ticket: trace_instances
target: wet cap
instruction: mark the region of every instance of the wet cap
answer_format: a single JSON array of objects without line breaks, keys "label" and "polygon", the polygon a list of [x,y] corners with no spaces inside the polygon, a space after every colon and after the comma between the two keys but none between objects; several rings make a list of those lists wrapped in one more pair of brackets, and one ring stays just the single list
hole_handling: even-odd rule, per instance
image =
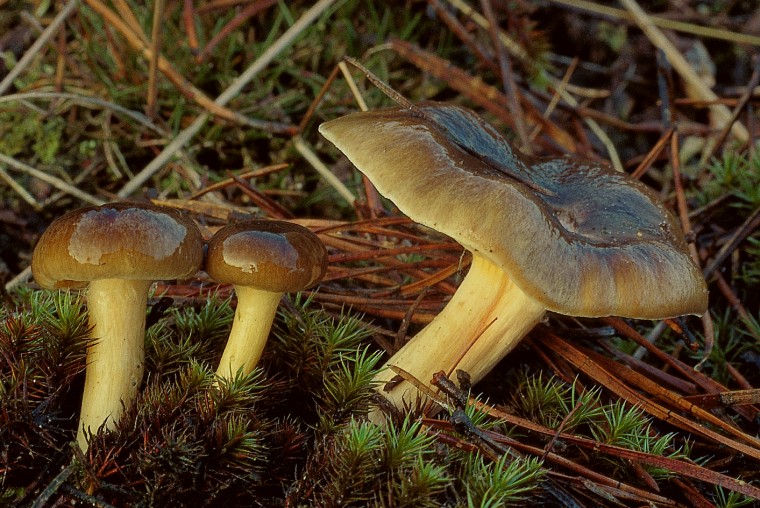
[{"label": "wet cap", "polygon": [[552,311],[568,315],[594,317],[611,315],[651,319],[706,312],[707,294],[705,281],[689,255],[678,224],[649,188],[640,182],[605,165],[572,157],[545,159],[528,157],[513,149],[498,132],[467,108],[424,102],[412,108],[400,108],[352,114],[320,125],[320,132],[349,158],[359,170],[366,174],[381,193],[412,219],[446,234],[503,269],[521,290]]},{"label": "wet cap", "polygon": [[35,280],[44,288],[74,288],[86,286],[89,281],[100,279],[162,280],[190,277],[200,268],[203,255],[203,240],[195,224],[176,210],[142,203],[115,203],[96,207],[86,207],[66,214],[55,220],[41,237],[33,253],[32,270]]},{"label": "wet cap", "polygon": [[219,282],[242,286],[249,286],[266,291],[282,293],[299,291],[312,285],[321,279],[326,271],[326,250],[324,245],[316,235],[306,228],[289,222],[268,220],[253,220],[226,226],[219,230],[209,242],[206,266],[206,270],[210,277]]}]

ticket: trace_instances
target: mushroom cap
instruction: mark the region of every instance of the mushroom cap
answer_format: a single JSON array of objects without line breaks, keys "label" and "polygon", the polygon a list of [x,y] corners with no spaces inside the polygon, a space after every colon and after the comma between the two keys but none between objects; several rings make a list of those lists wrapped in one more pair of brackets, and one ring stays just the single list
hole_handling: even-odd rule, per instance
[{"label": "mushroom cap", "polygon": [[37,243],[32,258],[32,272],[39,285],[46,288],[79,288],[96,279],[160,280],[190,277],[200,268],[203,256],[203,239],[195,223],[176,210],[142,203],[114,203],[95,207],[86,207],[68,213],[53,221]]},{"label": "mushroom cap", "polygon": [[517,151],[491,126],[467,108],[426,102],[410,109],[400,108],[351,114],[322,124],[319,131],[349,158],[356,167],[370,178],[379,191],[412,219],[450,236],[468,249],[501,267],[526,294],[542,303],[548,310],[568,315],[594,317],[611,315],[651,319],[704,313],[708,304],[705,280],[688,253],[679,225],[651,190],[637,180],[601,164],[570,156],[550,159],[529,157]]},{"label": "mushroom cap", "polygon": [[327,254],[325,246],[317,236],[306,228],[289,222],[269,220],[251,220],[222,227],[209,241],[206,264],[206,271],[215,281],[241,286],[249,286],[265,291],[281,293],[298,291],[307,288],[321,279],[325,275]]}]

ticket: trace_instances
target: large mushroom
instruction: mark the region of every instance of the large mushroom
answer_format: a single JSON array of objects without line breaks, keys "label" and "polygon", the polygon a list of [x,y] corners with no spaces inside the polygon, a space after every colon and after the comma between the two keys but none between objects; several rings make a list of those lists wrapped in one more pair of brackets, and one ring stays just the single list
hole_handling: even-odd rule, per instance
[{"label": "large mushroom", "polygon": [[[376,188],[410,218],[452,237],[473,254],[469,273],[441,313],[387,361],[427,383],[434,372],[461,369],[469,373],[473,382],[480,380],[541,320],[547,310],[566,315],[593,317],[614,315],[648,320],[706,312],[707,292],[703,276],[690,258],[677,222],[645,184],[603,165],[573,157],[546,159],[528,157],[515,150],[496,130],[467,108],[424,102],[410,107],[352,114],[320,125],[320,132],[375,184]],[[388,383],[397,375],[386,368],[378,374],[379,390],[397,407],[412,403],[418,394],[409,382]]]},{"label": "large mushroom", "polygon": [[88,287],[87,302],[94,341],[87,349],[87,366],[77,439],[82,450],[87,449],[87,437],[105,423],[105,429],[112,429],[135,397],[142,378],[144,366],[144,334],[149,288],[154,281],[189,277],[199,269],[203,256],[203,241],[196,225],[177,211],[139,203],[118,203],[79,209],[64,215],[53,222],[41,237],[33,253],[32,272],[39,285],[47,289]]},{"label": "large mushroom", "polygon": [[209,242],[205,271],[217,282],[232,284],[237,296],[237,306],[230,334],[216,373],[221,379],[230,379],[239,373],[245,375],[251,372],[261,357],[280,301],[284,293],[303,290],[319,281],[326,271],[326,248],[319,238],[305,227],[284,221],[264,220],[252,220],[222,227]]}]

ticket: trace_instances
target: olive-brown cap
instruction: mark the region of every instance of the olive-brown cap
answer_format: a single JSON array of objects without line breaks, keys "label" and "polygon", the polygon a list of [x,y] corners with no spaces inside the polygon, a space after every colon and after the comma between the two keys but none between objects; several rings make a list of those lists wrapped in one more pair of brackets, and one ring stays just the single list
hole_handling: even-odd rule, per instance
[{"label": "olive-brown cap", "polygon": [[326,272],[326,248],[317,235],[302,226],[284,221],[264,220],[251,220],[222,227],[209,241],[206,265],[206,271],[215,281],[236,285],[253,287],[265,291],[281,293],[299,291],[308,287],[320,280]]},{"label": "olive-brown cap", "polygon": [[196,225],[177,210],[140,203],[114,203],[95,207],[87,207],[70,212],[56,219],[42,235],[34,250],[32,261],[32,273],[40,286],[50,288],[85,287],[89,281],[99,279],[163,280],[189,277],[199,269],[203,256],[203,239]]},{"label": "olive-brown cap", "polygon": [[629,176],[593,162],[571,157],[548,159],[530,158],[513,149],[498,132],[467,108],[425,102],[418,106],[352,114],[320,125],[320,132],[349,158],[375,185],[377,189],[410,218],[446,234],[502,268],[526,294],[541,302],[549,310],[569,315],[593,317],[612,315],[652,319],[706,312],[707,294],[705,281],[689,255],[677,222],[648,187]]}]

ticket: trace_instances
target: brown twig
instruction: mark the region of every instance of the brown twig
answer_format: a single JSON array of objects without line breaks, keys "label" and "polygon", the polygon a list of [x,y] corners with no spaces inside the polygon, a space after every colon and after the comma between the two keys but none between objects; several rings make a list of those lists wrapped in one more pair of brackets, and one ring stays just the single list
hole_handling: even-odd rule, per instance
[{"label": "brown twig", "polygon": [[195,26],[195,9],[193,4],[193,0],[183,0],[183,5],[182,18],[185,31],[189,48],[193,53],[198,52],[199,44],[196,27]]},{"label": "brown twig", "polygon": [[228,172],[228,176],[234,180],[238,187],[245,195],[249,197],[254,204],[262,209],[270,216],[279,219],[291,219],[295,217],[289,210],[260,192],[243,179]]},{"label": "brown twig", "polygon": [[[238,179],[258,178],[282,171],[284,169],[290,166],[288,163],[280,163],[236,175]],[[208,193],[217,191],[236,183],[236,179],[231,177],[203,188],[191,195],[188,199],[193,200],[198,198]]]},{"label": "brown twig", "polygon": [[[149,63],[149,67],[146,106],[146,114],[149,118],[154,119],[156,115],[158,98],[158,58],[152,58]],[[162,25],[165,0],[155,0],[154,3],[150,47],[153,55],[160,55],[162,44]]]},{"label": "brown twig", "polygon": [[483,65],[485,65],[495,73],[499,71],[498,67],[486,53],[484,49],[450,11],[443,7],[438,0],[428,0],[428,4],[435,12],[441,20],[461,42],[467,46]]},{"label": "brown twig", "polygon": [[742,111],[749,101],[752,96],[755,89],[760,82],[760,59],[756,55],[754,69],[745,91],[736,103],[731,114],[730,121],[724,127],[713,143],[709,153],[703,160],[711,160],[718,150],[723,144],[731,131],[732,127],[737,120]]},{"label": "brown twig", "polygon": [[760,403],[760,389],[753,389],[730,391],[717,394],[701,395],[697,395],[689,397],[684,397],[685,400],[704,409],[725,408],[741,405],[751,405]]},{"label": "brown twig", "polygon": [[[684,234],[688,237],[692,234],[692,228],[690,219],[680,170],[679,144],[679,137],[676,131],[671,138],[670,152],[671,158],[671,164],[673,171],[673,179],[676,195],[678,214]],[[698,371],[701,366],[709,357],[714,346],[714,328],[711,316],[709,310],[701,317],[704,331],[704,347],[703,358],[695,367]],[[695,244],[692,242],[688,244],[689,252],[693,261],[698,267],[701,266],[701,261]]]},{"label": "brown twig", "polygon": [[732,234],[729,239],[721,248],[703,270],[703,276],[708,279],[728,257],[734,252],[736,248],[760,226],[760,206],[754,210]]},{"label": "brown twig", "polygon": [[631,176],[638,179],[642,177],[649,169],[654,162],[662,153],[667,146],[675,131],[672,127],[666,130],[654,146],[650,150],[632,173]]},{"label": "brown twig", "polygon": [[517,87],[512,70],[511,60],[500,39],[498,33],[498,24],[496,20],[490,0],[481,0],[480,2],[484,16],[488,22],[488,31],[496,54],[498,66],[505,94],[508,99],[508,106],[511,112],[513,120],[512,123],[520,141],[520,148],[527,153],[531,153],[528,137],[528,133],[524,121],[524,113],[517,94]]},{"label": "brown twig", "polygon": [[259,0],[251,3],[244,8],[239,12],[213,36],[211,40],[206,45],[196,56],[196,61],[199,63],[203,62],[223,39],[227,37],[249,19],[266,9],[277,3],[277,0]]}]

